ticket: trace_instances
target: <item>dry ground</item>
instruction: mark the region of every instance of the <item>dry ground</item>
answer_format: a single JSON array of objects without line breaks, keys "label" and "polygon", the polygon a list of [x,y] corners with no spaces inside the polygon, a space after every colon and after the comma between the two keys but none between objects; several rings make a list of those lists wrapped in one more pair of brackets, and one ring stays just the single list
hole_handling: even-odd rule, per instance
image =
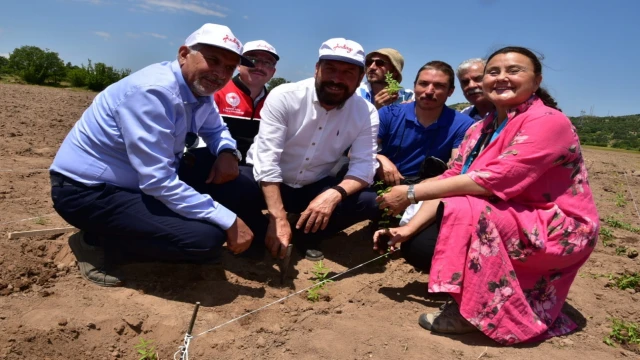
[{"label": "dry ground", "polygon": [[[312,265],[308,261],[296,259],[288,287],[277,287],[278,271],[271,260],[256,263],[226,255],[224,270],[182,265],[131,265],[127,270],[131,276],[126,288],[106,289],[91,285],[81,279],[67,244],[69,234],[7,240],[7,232],[58,227],[66,224],[52,211],[47,169],[65,135],[96,94],[89,92],[31,86],[0,84],[0,266],[0,359],[137,359],[134,348],[141,337],[155,341],[161,359],[170,359],[182,341],[195,301],[203,303],[193,333],[199,333],[309,285]],[[601,242],[573,285],[566,308],[582,328],[569,336],[535,344],[504,348],[479,335],[444,337],[422,330],[417,324],[418,314],[436,309],[442,302],[442,298],[430,296],[425,291],[428,275],[416,272],[401,259],[373,263],[346,275],[329,286],[329,296],[316,304],[299,295],[193,340],[190,347],[190,359],[479,359],[507,359],[524,358],[533,360],[638,358],[637,348],[609,347],[601,341],[610,330],[610,317],[640,321],[640,294],[606,287],[608,275],[640,270],[639,260],[616,254],[615,247],[605,247]],[[640,202],[640,176],[640,154],[586,149],[585,154],[601,218],[611,216],[637,227],[640,223],[632,198]],[[336,274],[374,257],[364,231],[357,228],[327,241],[326,264]],[[638,247],[639,234],[613,228],[614,244]],[[627,205],[616,206],[616,197],[627,199]]]}]

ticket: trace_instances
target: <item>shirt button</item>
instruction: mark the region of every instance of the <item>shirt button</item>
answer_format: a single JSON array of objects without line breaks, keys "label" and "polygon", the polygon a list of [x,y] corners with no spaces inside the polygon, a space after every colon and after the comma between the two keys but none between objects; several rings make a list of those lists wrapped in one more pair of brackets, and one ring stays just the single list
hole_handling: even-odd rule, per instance
[{"label": "shirt button", "polygon": [[301,174],[304,172],[302,171],[298,172]]},{"label": "shirt button", "polygon": [[319,127],[319,130],[322,130],[322,127]]},{"label": "shirt button", "polygon": [[315,142],[310,145],[315,146]]},{"label": "shirt button", "polygon": [[310,159],[308,158],[304,159],[307,161]]}]

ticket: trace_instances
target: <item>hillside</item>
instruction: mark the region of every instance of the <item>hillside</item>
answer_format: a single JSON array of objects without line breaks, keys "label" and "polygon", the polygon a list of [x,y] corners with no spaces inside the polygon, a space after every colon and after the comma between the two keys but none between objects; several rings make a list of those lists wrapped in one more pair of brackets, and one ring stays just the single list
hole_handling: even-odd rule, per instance
[{"label": "hillside", "polygon": [[596,117],[592,116],[570,117],[577,130],[582,144],[589,145],[618,148],[632,150],[640,150],[640,139],[638,133],[640,126],[640,114],[635,115]]}]

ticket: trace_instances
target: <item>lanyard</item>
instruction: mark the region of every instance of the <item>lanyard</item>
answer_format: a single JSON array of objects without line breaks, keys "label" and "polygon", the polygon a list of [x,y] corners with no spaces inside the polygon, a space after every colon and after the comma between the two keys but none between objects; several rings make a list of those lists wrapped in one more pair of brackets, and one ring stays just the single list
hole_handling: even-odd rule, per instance
[{"label": "lanyard", "polygon": [[[470,166],[477,157],[482,150],[490,143],[494,141],[499,135],[502,131],[506,125],[509,119],[505,119],[493,132],[490,139],[488,138],[489,133],[482,134],[468,158],[466,160],[462,169],[461,174],[466,174]],[[487,143],[487,138],[489,140]]]}]

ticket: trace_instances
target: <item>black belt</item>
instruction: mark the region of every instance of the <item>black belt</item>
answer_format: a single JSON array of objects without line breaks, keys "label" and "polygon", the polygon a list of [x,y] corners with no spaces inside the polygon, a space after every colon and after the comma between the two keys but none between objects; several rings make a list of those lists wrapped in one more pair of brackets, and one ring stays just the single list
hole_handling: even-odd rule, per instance
[{"label": "black belt", "polygon": [[50,174],[51,186],[55,187],[74,186],[84,188],[88,188],[91,187],[87,185],[69,178],[61,174],[51,170]]}]

